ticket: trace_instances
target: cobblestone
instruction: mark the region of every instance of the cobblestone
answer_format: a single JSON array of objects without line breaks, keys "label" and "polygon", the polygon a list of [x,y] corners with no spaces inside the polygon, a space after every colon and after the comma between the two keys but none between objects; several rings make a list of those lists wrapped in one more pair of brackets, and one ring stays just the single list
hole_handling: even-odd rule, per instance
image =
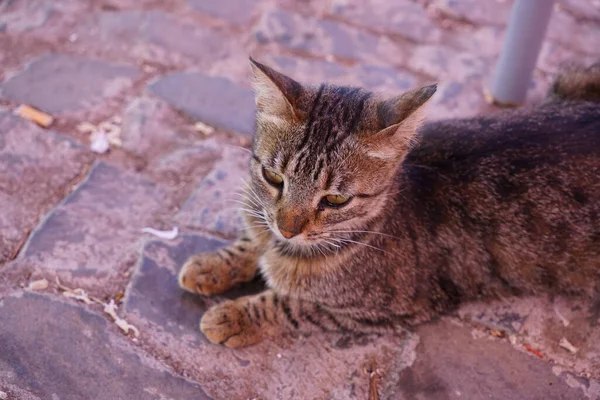
[{"label": "cobblestone", "polygon": [[319,84],[323,82],[342,85],[360,86],[378,92],[388,93],[394,95],[415,87],[417,83],[417,79],[412,73],[385,66],[362,64],[350,67],[339,63],[321,60],[305,60],[300,58],[281,56],[267,58],[265,62],[297,80],[310,84]]},{"label": "cobblestone", "polygon": [[185,202],[175,218],[181,225],[191,228],[218,233],[232,238],[236,236],[242,227],[242,221],[240,215],[235,211],[240,207],[234,200],[240,199],[234,194],[242,191],[244,180],[248,178],[249,152],[233,147],[226,147],[221,160],[215,164],[213,169]]},{"label": "cobblestone", "polygon": [[150,90],[173,106],[189,115],[210,125],[231,131],[235,131],[249,135],[253,134],[255,107],[253,92],[247,88],[241,87],[227,78],[194,73],[177,72],[166,76],[150,86]]},{"label": "cobblestone", "polygon": [[438,42],[442,34],[441,30],[429,16],[426,10],[420,4],[409,2],[392,2],[384,0],[363,0],[359,1],[341,0],[333,0],[329,9],[331,13],[354,24],[377,32],[393,34],[420,43]]},{"label": "cobblestone", "polygon": [[36,126],[4,111],[0,111],[0,210],[0,265],[15,257],[29,232],[34,229],[39,218],[66,194],[91,162],[91,158],[82,147],[62,136],[53,132],[47,132]]},{"label": "cobblestone", "polygon": [[0,86],[0,98],[32,105],[47,112],[55,114],[64,114],[100,106],[106,99],[118,94],[132,84],[140,74],[135,68],[119,65],[98,60],[91,60],[75,56],[63,54],[48,54],[31,63],[25,70],[8,80]]},{"label": "cobblestone", "polygon": [[177,19],[170,15],[159,11],[141,11],[134,10],[115,12],[98,12],[83,18],[75,29],[78,44],[95,49],[99,52],[106,52],[122,58],[131,59],[140,59],[154,64],[177,65],[182,63],[198,66],[207,66],[216,59],[226,56],[236,44],[217,31],[207,27],[201,26],[193,21],[185,19]]},{"label": "cobblestone", "polygon": [[234,24],[239,24],[248,22],[254,16],[257,6],[257,1],[248,2],[243,0],[223,0],[219,1],[207,0],[186,0],[193,9],[210,15],[217,18],[221,18]]},{"label": "cobblestone", "polygon": [[92,400],[129,398],[134,399],[164,399],[171,398],[208,400],[209,398],[198,384],[173,375],[126,341],[115,326],[109,326],[107,320],[80,306],[65,303],[48,296],[26,293],[20,293],[0,301],[0,318],[3,322],[0,329],[0,389],[8,394],[10,399],[35,399]]},{"label": "cobblestone", "polygon": [[[277,337],[249,348],[234,350],[208,344],[197,328],[204,310],[223,299],[259,291],[264,285],[259,279],[216,298],[191,296],[178,288],[175,275],[188,255],[211,250],[237,235],[241,226],[234,199],[248,173],[248,146],[252,138],[255,106],[250,87],[249,55],[307,84],[330,83],[358,86],[393,95],[423,84],[440,83],[426,114],[430,121],[496,112],[482,97],[498,56],[513,1],[398,0],[264,1],[220,0],[104,0],[94,1],[0,0],[0,109],[0,157],[0,340],[0,391],[15,399],[93,399],[97,398],[168,399],[211,398],[220,399],[367,399],[368,377],[362,372],[374,356],[382,374],[379,384],[380,398],[400,399],[495,398],[600,399],[600,331],[590,305],[565,299],[524,298],[464,305],[457,313],[402,336],[354,337],[333,334]],[[528,105],[539,101],[560,63],[595,61],[600,35],[600,3],[596,0],[559,0],[529,90]],[[81,287],[103,300],[125,294],[118,313],[141,329],[138,343],[124,337],[96,305],[69,304],[56,290],[54,276],[70,287]],[[97,123],[115,115],[122,117],[121,145],[100,156],[87,151],[89,137],[75,132],[78,122]],[[44,130],[9,113],[19,103],[29,103],[58,117],[51,130]],[[179,238],[161,241],[140,232],[146,226],[163,229],[179,226]],[[51,282],[44,294],[24,293],[22,287],[43,276]],[[580,350],[574,355],[557,345],[564,337]],[[194,130],[197,120],[214,127],[212,133]],[[509,338],[494,338],[489,329],[501,329]],[[526,343],[544,356],[541,360],[524,348]]]},{"label": "cobblestone", "polygon": [[389,39],[384,36],[379,36],[329,20],[321,20],[290,13],[282,10],[272,10],[265,14],[259,24],[255,34],[256,39],[261,43],[274,42],[292,50],[310,52],[324,57],[331,56],[349,60],[359,60],[369,62],[377,61],[391,63],[401,63],[406,54],[403,48],[395,44]]},{"label": "cobblestone", "polygon": [[169,211],[168,192],[154,182],[121,170],[116,167],[101,162],[94,165],[86,180],[55,209],[45,219],[31,237],[24,251],[24,256],[29,263],[33,263],[46,273],[51,275],[58,274],[62,280],[71,284],[104,293],[116,290],[112,281],[117,280],[135,264],[139,243],[142,238],[141,228],[148,226],[158,227],[154,224],[160,221],[159,215]]}]

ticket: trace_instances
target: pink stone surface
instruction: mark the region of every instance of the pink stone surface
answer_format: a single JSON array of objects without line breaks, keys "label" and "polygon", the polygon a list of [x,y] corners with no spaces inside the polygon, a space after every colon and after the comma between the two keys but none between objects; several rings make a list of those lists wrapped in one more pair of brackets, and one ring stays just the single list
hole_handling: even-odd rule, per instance
[{"label": "pink stone surface", "polygon": [[[194,297],[179,290],[175,279],[178,268],[188,255],[214,248],[233,238],[241,227],[234,200],[247,176],[253,112],[248,54],[303,82],[357,85],[392,95],[420,85],[438,82],[438,91],[427,108],[429,120],[471,116],[498,111],[484,102],[483,94],[499,54],[512,1],[395,0],[255,1],[246,11],[240,1],[168,0],[119,0],[81,1],[19,0],[0,2],[0,268],[0,322],[0,354],[0,391],[15,399],[139,398],[144,399],[366,399],[370,381],[363,370],[374,358],[382,375],[378,387],[381,399],[600,399],[600,332],[597,305],[566,298],[516,298],[463,305],[458,312],[401,335],[354,338],[334,334],[276,338],[246,349],[233,350],[209,344],[198,331],[198,320],[215,302],[263,289],[260,279],[217,298]],[[600,4],[597,0],[559,0],[529,89],[527,106],[540,100],[560,65],[570,62],[591,63],[599,58]],[[89,151],[89,136],[74,128],[82,122],[99,123],[110,118],[121,119],[121,145],[100,156]],[[125,337],[98,304],[87,304],[64,298],[54,280],[57,276],[65,286],[83,289],[99,301],[118,300],[118,314],[139,328],[140,338]],[[36,106],[57,117],[49,130],[10,114],[21,102]],[[179,238],[162,241],[140,231],[147,226],[159,229],[179,228]],[[48,278],[49,287],[36,295],[25,289],[30,280]],[[577,350],[564,348],[565,339]]]}]

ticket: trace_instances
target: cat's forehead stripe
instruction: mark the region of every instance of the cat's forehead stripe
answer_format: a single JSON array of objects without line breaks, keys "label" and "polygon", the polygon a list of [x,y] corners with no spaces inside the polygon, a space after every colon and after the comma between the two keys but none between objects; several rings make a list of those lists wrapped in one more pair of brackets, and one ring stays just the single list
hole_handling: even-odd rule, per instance
[{"label": "cat's forehead stripe", "polygon": [[[311,174],[316,181],[323,167],[327,165],[335,148],[343,144],[358,128],[363,112],[371,94],[358,88],[330,87],[322,85],[317,93],[308,118],[303,137],[296,151],[297,156],[294,172],[297,173]],[[324,155],[328,158],[323,162],[319,162],[319,156]]]}]

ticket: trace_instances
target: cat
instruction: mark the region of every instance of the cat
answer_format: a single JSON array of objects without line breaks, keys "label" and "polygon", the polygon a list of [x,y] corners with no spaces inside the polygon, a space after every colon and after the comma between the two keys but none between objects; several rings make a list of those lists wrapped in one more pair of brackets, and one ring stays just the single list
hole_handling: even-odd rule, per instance
[{"label": "cat", "polygon": [[556,79],[547,101],[536,109],[505,112],[492,116],[423,124],[423,107],[436,91],[435,85],[415,89],[391,99],[383,99],[363,89],[323,84],[317,87],[304,85],[250,58],[254,76],[257,110],[249,184],[245,189],[243,213],[247,229],[234,243],[217,251],[195,255],[185,263],[178,277],[181,288],[204,296],[221,293],[262,273],[269,289],[261,293],[218,304],[204,313],[199,328],[211,342],[231,347],[249,346],[267,337],[291,331],[361,333],[381,332],[418,324],[455,309],[462,301],[513,294],[566,293],[596,297],[600,288],[600,104],[589,100],[600,100],[600,66],[564,72]]}]

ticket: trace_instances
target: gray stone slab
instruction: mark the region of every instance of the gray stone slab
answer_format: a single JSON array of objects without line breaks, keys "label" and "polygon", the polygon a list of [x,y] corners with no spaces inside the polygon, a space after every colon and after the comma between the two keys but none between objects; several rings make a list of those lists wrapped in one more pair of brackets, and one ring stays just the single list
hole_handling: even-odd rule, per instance
[{"label": "gray stone slab", "polygon": [[381,0],[335,0],[331,2],[329,12],[337,17],[343,18],[355,25],[364,27],[371,30],[400,36],[419,43],[431,43],[438,42],[441,38],[442,32],[423,6],[414,2],[404,2]]},{"label": "gray stone slab", "polygon": [[290,49],[325,56],[332,56],[349,60],[359,60],[375,64],[390,63],[400,65],[407,56],[406,49],[394,43],[386,37],[373,34],[361,29],[356,28],[334,21],[313,18],[291,13],[283,10],[274,9],[264,14],[255,30],[255,39],[261,43],[268,43],[273,42]]},{"label": "gray stone slab", "polygon": [[244,186],[244,180],[248,178],[249,159],[250,153],[246,150],[228,146],[223,152],[220,161],[216,162],[212,170],[184,203],[175,218],[177,222],[184,226],[210,232],[217,232],[232,238],[236,237],[243,227],[241,216],[237,211],[240,206],[236,201],[240,200],[239,194]]},{"label": "gray stone slab", "polygon": [[23,243],[29,233],[36,225],[39,218],[61,200],[76,182],[78,177],[92,161],[92,156],[84,148],[70,140],[52,131],[44,130],[31,123],[9,113],[0,111],[0,211],[0,261],[0,265],[16,254],[19,245]]},{"label": "gray stone slab", "polygon": [[78,36],[78,42],[102,52],[107,52],[125,59],[142,59],[154,63],[181,65],[185,61],[193,61],[196,66],[201,62],[211,63],[216,59],[224,57],[235,43],[219,32],[206,26],[191,22],[157,10],[147,11],[131,10],[127,11],[93,13],[81,19],[75,30]]},{"label": "gray stone slab", "polygon": [[397,387],[389,389],[385,398],[403,400],[416,399],[439,400],[459,399],[480,400],[502,399],[537,400],[545,399],[552,400],[586,399],[585,393],[578,387],[572,388],[563,377],[555,373],[551,364],[534,356],[513,350],[507,342],[489,338],[474,339],[468,329],[459,327],[447,320],[433,324],[427,324],[416,329],[421,341],[416,351],[416,361],[411,367],[401,371]]},{"label": "gray stone slab", "polygon": [[178,272],[185,261],[191,256],[201,252],[209,252],[227,244],[222,240],[200,235],[185,235],[172,242],[153,241],[146,245],[142,254],[142,260],[134,274],[131,283],[128,288],[125,303],[126,312],[135,312],[141,318],[153,323],[177,337],[189,335],[199,342],[209,343],[199,331],[199,322],[202,315],[210,305],[228,298],[232,299],[244,295],[257,293],[265,289],[264,283],[259,279],[233,289],[222,295],[210,298],[194,295],[179,288],[177,280]]},{"label": "gray stone slab", "polygon": [[255,107],[254,96],[252,90],[240,86],[227,78],[187,72],[175,72],[160,79],[150,86],[151,91],[166,101],[174,107],[193,117],[213,126],[230,131],[251,135],[254,130]]},{"label": "gray stone slab", "polygon": [[82,306],[61,302],[50,297],[34,294],[24,294],[5,298],[0,304],[0,389],[8,394],[8,399],[21,399],[24,391],[29,398],[70,400],[141,399],[209,399],[199,385],[172,374],[153,360],[147,358],[136,347],[129,344],[114,325],[110,327],[106,319],[92,313]]},{"label": "gray stone slab", "polygon": [[159,215],[169,212],[169,193],[155,183],[137,175],[122,171],[116,167],[100,162],[95,165],[84,182],[59,206],[46,218],[30,239],[24,252],[24,256],[27,261],[50,273],[58,273],[65,280],[89,289],[93,288],[101,291],[110,290],[110,279],[119,279],[119,275],[135,264],[137,249],[143,238],[142,227],[153,226]]},{"label": "gray stone slab", "polygon": [[227,21],[234,24],[238,24],[248,22],[252,17],[255,11],[258,1],[236,0],[222,0],[218,1],[210,0],[187,0],[188,3],[193,9]]},{"label": "gray stone slab", "polygon": [[486,6],[482,7],[480,2],[476,0],[434,0],[431,4],[432,8],[460,21],[466,21],[474,24],[483,25],[507,25],[513,0],[493,0],[486,2]]},{"label": "gray stone slab", "polygon": [[334,84],[349,86],[358,86],[381,93],[395,95],[416,87],[416,79],[413,74],[392,67],[376,65],[362,64],[351,66],[347,66],[340,63],[321,60],[308,60],[297,57],[283,56],[265,57],[264,63],[290,76],[302,83],[315,84],[326,82]]},{"label": "gray stone slab", "polygon": [[31,105],[52,114],[63,114],[87,109],[99,106],[109,98],[114,96],[132,85],[133,81],[139,76],[139,72],[134,68],[98,60],[92,60],[73,55],[61,54],[48,54],[32,62],[24,70],[0,85],[0,98],[12,101]]}]

